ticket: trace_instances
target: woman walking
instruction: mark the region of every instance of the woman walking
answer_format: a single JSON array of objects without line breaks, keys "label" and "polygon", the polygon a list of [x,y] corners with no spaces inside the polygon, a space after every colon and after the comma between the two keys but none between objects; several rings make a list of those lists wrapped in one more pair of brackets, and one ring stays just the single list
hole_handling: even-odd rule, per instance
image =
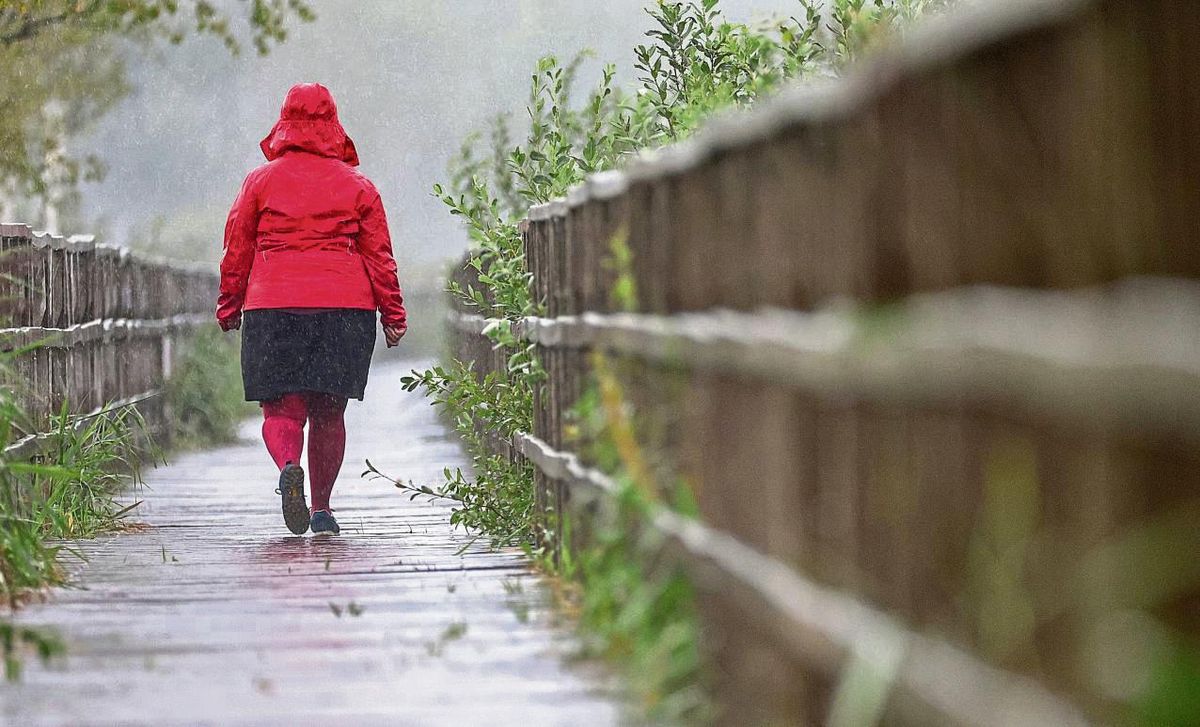
[{"label": "woman walking", "polygon": [[[349,397],[362,400],[375,341],[375,316],[378,311],[388,347],[396,346],[406,331],[406,316],[383,205],[375,186],[353,168],[359,163],[355,148],[339,122],[332,94],[321,84],[301,84],[289,89],[278,121],[260,146],[268,162],[248,174],[230,212],[225,231],[217,319],[223,331],[242,329],[241,365],[246,400],[260,402],[264,416],[262,435],[269,453],[280,470],[279,487],[285,524],[294,533],[337,534],[340,530],[328,503],[343,458],[345,442],[343,415]],[[308,468],[312,506],[305,504],[305,472],[300,463],[306,422],[308,426]]]}]

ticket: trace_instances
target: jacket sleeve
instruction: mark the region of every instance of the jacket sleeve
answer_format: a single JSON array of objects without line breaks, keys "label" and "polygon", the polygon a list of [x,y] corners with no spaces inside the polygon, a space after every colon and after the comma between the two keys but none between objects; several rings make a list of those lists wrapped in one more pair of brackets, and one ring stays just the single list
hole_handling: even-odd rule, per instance
[{"label": "jacket sleeve", "polygon": [[245,180],[228,216],[224,236],[224,251],[220,266],[220,286],[216,315],[219,322],[223,323],[234,320],[240,315],[245,300],[247,284],[255,253],[257,229],[260,211],[258,200],[258,183],[259,175],[252,173]]},{"label": "jacket sleeve", "polygon": [[384,208],[378,192],[369,187],[364,196],[366,202],[361,211],[360,226],[357,241],[358,249],[364,260],[376,305],[381,315],[381,323],[387,327],[407,328],[405,309]]}]

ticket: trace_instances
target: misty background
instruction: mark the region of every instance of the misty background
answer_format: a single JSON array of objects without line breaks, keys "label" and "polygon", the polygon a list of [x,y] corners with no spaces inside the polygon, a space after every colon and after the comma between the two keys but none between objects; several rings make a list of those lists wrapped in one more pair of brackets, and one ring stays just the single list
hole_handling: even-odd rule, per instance
[{"label": "misty background", "polygon": [[[580,75],[578,99],[597,80],[603,62],[617,63],[619,80],[633,78],[633,50],[653,23],[644,11],[648,0],[443,0],[422,2],[395,0],[314,0],[315,23],[290,23],[289,39],[264,58],[247,51],[235,58],[213,37],[191,36],[179,46],[162,45],[149,53],[137,49],[128,59],[132,92],[87,135],[75,141],[73,152],[98,154],[109,166],[104,181],[83,185],[78,221],[91,229],[62,230],[66,233],[94,231],[107,240],[176,259],[209,262],[219,261],[225,214],[246,173],[264,161],[257,144],[275,122],[286,89],[298,82],[321,82],[330,88],[338,102],[340,118],[359,150],[362,171],[378,185],[386,206],[402,279],[407,288],[432,286],[447,261],[466,249],[466,234],[430,191],[468,132],[482,129],[497,112],[508,111],[519,122],[536,59],[551,52],[566,60],[585,48],[595,52]],[[725,0],[720,4],[728,20],[756,22],[800,12],[795,0]]]}]

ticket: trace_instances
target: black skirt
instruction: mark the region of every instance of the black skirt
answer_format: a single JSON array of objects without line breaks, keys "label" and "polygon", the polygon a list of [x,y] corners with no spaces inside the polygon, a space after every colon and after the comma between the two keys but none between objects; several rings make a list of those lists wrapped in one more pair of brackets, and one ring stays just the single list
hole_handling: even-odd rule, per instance
[{"label": "black skirt", "polygon": [[376,337],[376,313],[369,310],[341,309],[298,313],[272,309],[259,309],[244,312],[242,331],[241,365],[246,401],[264,401],[276,399],[288,393],[310,391],[339,395],[359,400],[363,398]]}]

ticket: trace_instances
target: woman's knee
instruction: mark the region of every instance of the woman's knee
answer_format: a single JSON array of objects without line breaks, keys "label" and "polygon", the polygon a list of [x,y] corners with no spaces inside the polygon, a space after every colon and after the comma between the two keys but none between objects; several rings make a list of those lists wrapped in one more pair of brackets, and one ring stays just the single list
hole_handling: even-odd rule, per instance
[{"label": "woman's knee", "polygon": [[311,392],[305,396],[309,418],[316,425],[341,423],[348,402],[346,397],[330,394]]},{"label": "woman's knee", "polygon": [[269,419],[280,418],[299,422],[302,427],[309,415],[307,402],[304,396],[296,393],[288,393],[277,399],[269,400],[261,402],[264,418]]}]

